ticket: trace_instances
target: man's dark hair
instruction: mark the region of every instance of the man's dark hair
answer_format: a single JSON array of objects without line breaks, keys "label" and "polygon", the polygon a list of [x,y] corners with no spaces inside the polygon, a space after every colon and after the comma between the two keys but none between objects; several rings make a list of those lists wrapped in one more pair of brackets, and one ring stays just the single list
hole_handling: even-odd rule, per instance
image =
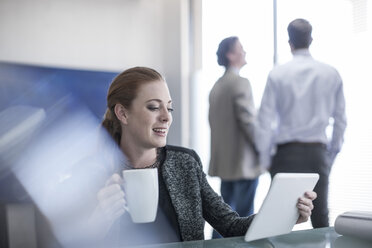
[{"label": "man's dark hair", "polygon": [[238,39],[238,37],[234,36],[223,39],[220,43],[217,52],[216,51],[217,56],[217,60],[218,64],[227,68],[229,67],[229,61],[226,55],[231,51],[234,46],[234,45]]},{"label": "man's dark hair", "polygon": [[312,39],[311,35],[312,31],[312,27],[310,23],[307,20],[303,19],[296,19],[289,23],[287,30],[288,30],[289,39],[290,43],[294,46],[295,49],[306,48],[310,46]]}]

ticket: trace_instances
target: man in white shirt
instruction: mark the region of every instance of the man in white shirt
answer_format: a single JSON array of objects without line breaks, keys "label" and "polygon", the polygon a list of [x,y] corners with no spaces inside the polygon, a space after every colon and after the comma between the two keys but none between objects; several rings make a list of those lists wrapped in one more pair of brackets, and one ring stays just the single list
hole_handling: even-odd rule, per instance
[{"label": "man in white shirt", "polygon": [[[330,170],[334,159],[341,148],[343,141],[343,137],[346,126],[345,105],[342,80],[337,70],[326,64],[314,60],[309,52],[309,47],[312,41],[311,33],[312,27],[309,22],[303,19],[296,19],[288,25],[289,43],[293,57],[290,62],[276,67],[271,71],[268,77],[258,116],[258,126],[256,136],[256,143],[260,156],[261,164],[270,168],[271,177],[280,172],[312,172],[319,173],[320,179],[314,190],[319,196],[314,202],[314,208],[311,220],[314,228],[329,226],[328,217],[328,184]],[[326,135],[326,129],[329,125],[333,118],[333,132],[330,141]]]}]

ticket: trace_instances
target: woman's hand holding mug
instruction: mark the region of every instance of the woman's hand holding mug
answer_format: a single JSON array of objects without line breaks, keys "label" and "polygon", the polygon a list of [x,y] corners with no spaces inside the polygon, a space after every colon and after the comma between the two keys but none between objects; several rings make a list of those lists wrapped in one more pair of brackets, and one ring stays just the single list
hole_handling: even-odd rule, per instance
[{"label": "woman's hand holding mug", "polygon": [[99,191],[97,195],[98,202],[98,206],[102,212],[104,218],[109,222],[113,222],[123,214],[124,214],[127,209],[126,207],[125,194],[121,187],[123,183],[123,179],[121,178],[119,174],[113,174],[106,183],[104,188]]}]

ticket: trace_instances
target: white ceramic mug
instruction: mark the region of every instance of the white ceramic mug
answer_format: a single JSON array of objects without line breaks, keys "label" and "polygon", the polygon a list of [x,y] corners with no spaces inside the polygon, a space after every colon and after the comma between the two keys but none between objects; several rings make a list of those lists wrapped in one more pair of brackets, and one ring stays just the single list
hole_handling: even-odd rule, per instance
[{"label": "white ceramic mug", "polygon": [[134,223],[146,223],[155,221],[158,205],[158,196],[159,192],[158,185],[158,175],[157,168],[148,168],[146,169],[142,169],[124,170],[123,172],[125,197],[127,202],[128,209],[127,209]]}]

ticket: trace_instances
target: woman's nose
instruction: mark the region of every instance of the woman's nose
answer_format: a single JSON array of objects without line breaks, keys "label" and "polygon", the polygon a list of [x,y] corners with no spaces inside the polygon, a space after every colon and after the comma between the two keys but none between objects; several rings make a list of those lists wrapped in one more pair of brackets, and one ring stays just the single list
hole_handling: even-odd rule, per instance
[{"label": "woman's nose", "polygon": [[163,122],[168,122],[170,119],[170,113],[167,108],[163,108],[165,109],[162,109],[160,117],[160,120]]}]

